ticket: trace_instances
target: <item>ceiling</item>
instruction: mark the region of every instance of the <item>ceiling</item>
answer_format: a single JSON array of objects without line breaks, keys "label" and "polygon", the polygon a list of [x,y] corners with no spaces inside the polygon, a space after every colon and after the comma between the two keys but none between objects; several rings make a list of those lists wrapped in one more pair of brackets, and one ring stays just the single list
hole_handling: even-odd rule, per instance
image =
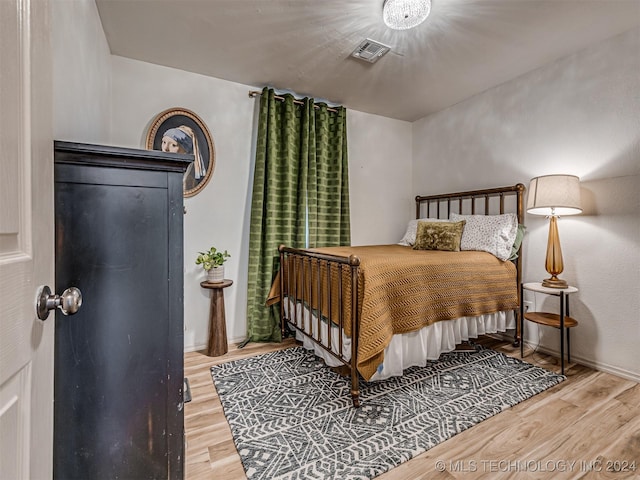
[{"label": "ceiling", "polygon": [[[267,85],[343,105],[348,108],[403,120],[413,121],[569,54],[640,25],[640,0],[432,0],[432,13],[425,23],[411,30],[397,31],[387,29],[382,20],[382,0],[95,0],[112,54],[259,87]],[[350,54],[365,37],[390,45],[393,50],[374,64],[351,58]]]}]

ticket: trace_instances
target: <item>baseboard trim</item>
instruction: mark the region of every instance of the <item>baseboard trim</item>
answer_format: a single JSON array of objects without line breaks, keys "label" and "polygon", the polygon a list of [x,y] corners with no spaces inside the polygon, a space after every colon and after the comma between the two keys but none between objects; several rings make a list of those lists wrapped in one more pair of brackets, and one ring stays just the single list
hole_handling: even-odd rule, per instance
[{"label": "baseboard trim", "polygon": [[[640,373],[631,371],[612,365],[587,359],[578,355],[572,354],[571,358],[573,362],[592,368],[596,370],[612,374],[635,382],[640,383]],[[559,351],[548,348],[540,345],[536,346],[526,342],[530,347],[535,349],[540,352],[558,357],[560,355]]]},{"label": "baseboard trim", "polygon": [[[572,354],[572,363],[577,363],[599,371],[608,373],[633,381],[640,383],[640,372],[635,372],[612,365],[596,361]],[[551,349],[541,345],[536,345],[528,341],[523,342],[532,349],[552,356],[559,357],[560,355],[558,350]],[[513,336],[506,333],[499,333],[494,335],[506,341],[513,341]]]},{"label": "baseboard trim", "polygon": [[200,344],[196,345],[184,346],[184,353],[204,350],[207,348],[207,344]]},{"label": "baseboard trim", "polygon": [[[204,350],[209,346],[205,343],[201,343],[203,344],[189,345],[184,347],[184,353]],[[238,344],[244,341],[247,337],[237,337],[228,339],[228,345],[230,346]]]}]

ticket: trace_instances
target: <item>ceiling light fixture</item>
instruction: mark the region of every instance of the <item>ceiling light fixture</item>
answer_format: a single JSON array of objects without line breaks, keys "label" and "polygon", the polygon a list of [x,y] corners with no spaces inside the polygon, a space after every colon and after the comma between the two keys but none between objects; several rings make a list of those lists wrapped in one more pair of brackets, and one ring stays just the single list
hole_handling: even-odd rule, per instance
[{"label": "ceiling light fixture", "polygon": [[384,22],[389,28],[397,30],[404,30],[413,28],[419,25],[426,20],[430,13],[431,9],[431,0],[385,0],[383,7],[383,18]]}]

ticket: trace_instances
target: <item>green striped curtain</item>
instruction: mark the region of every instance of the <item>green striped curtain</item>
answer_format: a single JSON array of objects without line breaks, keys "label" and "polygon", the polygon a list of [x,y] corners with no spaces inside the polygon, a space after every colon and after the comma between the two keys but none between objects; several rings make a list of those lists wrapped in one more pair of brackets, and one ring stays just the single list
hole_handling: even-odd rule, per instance
[{"label": "green striped curtain", "polygon": [[296,104],[292,95],[286,94],[283,101],[276,99],[274,89],[264,88],[261,94],[252,200],[249,252],[247,318],[248,341],[281,341],[279,307],[266,307],[265,302],[279,265],[278,246],[282,244],[296,248],[350,245],[350,229],[346,127],[346,110],[342,107],[331,107],[335,112],[330,112],[325,104],[315,105],[313,99],[305,98],[302,105]]}]

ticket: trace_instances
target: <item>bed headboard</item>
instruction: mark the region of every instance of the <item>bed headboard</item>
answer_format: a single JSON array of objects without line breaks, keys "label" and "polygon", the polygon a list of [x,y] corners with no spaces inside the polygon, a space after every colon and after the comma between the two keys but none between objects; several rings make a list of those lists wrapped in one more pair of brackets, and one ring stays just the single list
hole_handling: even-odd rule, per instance
[{"label": "bed headboard", "polygon": [[[524,196],[525,186],[520,183],[510,186],[445,194],[422,196],[416,196],[416,219],[423,218],[449,218],[451,213],[488,215],[493,214],[516,213],[519,223],[524,225]],[[520,254],[516,260],[518,295],[520,295],[520,286],[522,278],[522,255]],[[519,326],[516,335],[516,344],[520,339]]]},{"label": "bed headboard", "polygon": [[[525,188],[522,183],[511,186],[444,194],[424,196],[416,196],[416,219],[430,217],[441,218],[441,208],[446,204],[446,218],[449,218],[451,212],[488,215],[505,213],[505,198],[515,196],[515,204],[508,209],[511,213],[516,213],[520,224],[524,224],[524,201],[523,196]],[[491,201],[492,198],[498,198],[498,210]],[[477,203],[481,203],[479,211]],[[426,203],[426,211],[422,210]]]}]

